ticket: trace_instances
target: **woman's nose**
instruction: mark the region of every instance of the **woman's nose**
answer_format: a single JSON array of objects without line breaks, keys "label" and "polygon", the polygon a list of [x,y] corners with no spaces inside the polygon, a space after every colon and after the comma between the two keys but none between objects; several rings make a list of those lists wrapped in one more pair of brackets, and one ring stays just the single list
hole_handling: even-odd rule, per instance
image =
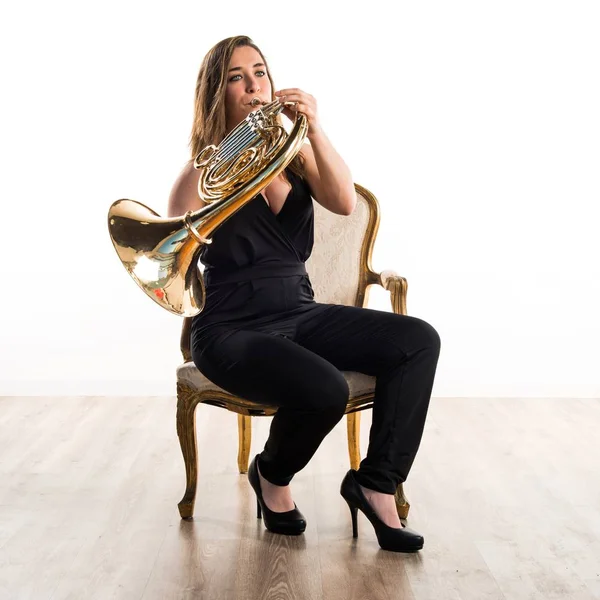
[{"label": "woman's nose", "polygon": [[247,87],[247,93],[256,93],[260,91],[260,88],[257,80],[251,78],[248,80]]}]

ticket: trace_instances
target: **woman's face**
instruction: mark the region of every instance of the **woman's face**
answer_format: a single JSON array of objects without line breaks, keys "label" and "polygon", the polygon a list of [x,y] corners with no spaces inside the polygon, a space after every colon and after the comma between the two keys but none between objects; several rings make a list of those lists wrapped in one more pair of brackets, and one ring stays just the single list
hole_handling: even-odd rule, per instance
[{"label": "woman's face", "polygon": [[247,46],[235,48],[228,67],[226,94],[225,98],[226,108],[227,130],[230,131],[252,111],[258,108],[251,106],[252,99],[257,97],[263,102],[270,102],[272,98],[272,91],[270,81],[262,57],[254,48]]}]

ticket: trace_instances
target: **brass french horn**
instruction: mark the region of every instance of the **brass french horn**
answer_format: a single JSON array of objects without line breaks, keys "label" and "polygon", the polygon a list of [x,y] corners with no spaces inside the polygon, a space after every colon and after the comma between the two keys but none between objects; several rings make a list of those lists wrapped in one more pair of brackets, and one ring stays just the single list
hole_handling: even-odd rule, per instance
[{"label": "brass french horn", "polygon": [[210,236],[216,229],[264,188],[287,166],[300,150],[307,134],[308,124],[305,115],[297,113],[290,135],[275,120],[286,104],[275,100],[253,111],[228,134],[218,146],[211,145],[203,149],[195,158],[194,167],[200,170],[198,193],[207,206],[179,217],[163,218],[142,203],[127,199],[119,199],[111,205],[108,215],[109,234],[119,258],[133,279],[146,294],[166,310],[181,316],[193,316],[202,311],[205,301],[204,283],[198,271],[197,260],[203,245],[211,243]]}]

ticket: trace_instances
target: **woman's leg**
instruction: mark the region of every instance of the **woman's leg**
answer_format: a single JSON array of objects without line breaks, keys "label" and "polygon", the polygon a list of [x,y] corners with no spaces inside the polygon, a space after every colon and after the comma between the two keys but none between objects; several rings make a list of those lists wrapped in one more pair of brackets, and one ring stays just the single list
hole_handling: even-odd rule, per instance
[{"label": "woman's leg", "polygon": [[297,324],[296,342],[319,355],[341,370],[362,372],[377,377],[368,451],[358,470],[356,479],[363,487],[387,494],[393,494],[400,483],[406,480],[420,444],[422,436],[440,350],[440,338],[435,329],[423,320],[413,317],[358,307],[320,305],[315,311],[302,317]]},{"label": "woman's leg", "polygon": [[341,372],[323,358],[280,335],[244,330],[223,330],[211,336],[210,342],[203,346],[192,342],[192,355],[197,368],[211,381],[231,393],[258,403],[280,407],[273,418],[268,439],[260,458],[260,473],[267,481],[278,486],[285,486],[309,461],[324,438],[341,419],[345,411],[348,399],[348,386]]}]

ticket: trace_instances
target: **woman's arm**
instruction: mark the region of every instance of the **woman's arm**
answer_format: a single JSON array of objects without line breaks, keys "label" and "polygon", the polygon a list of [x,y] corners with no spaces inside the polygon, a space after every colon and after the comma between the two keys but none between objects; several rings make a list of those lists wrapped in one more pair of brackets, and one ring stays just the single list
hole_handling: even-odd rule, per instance
[{"label": "woman's arm", "polygon": [[306,145],[302,148],[301,152],[305,159],[306,177],[314,197],[317,202],[334,213],[347,216],[353,212],[357,201],[353,180],[349,169],[322,130],[308,137],[311,145]]},{"label": "woman's arm", "polygon": [[296,112],[302,112],[307,118],[309,126],[307,136],[311,146],[306,145],[302,148],[301,152],[304,157],[308,182],[315,200],[332,212],[342,215],[350,215],[354,210],[356,203],[356,194],[350,170],[327,137],[320,125],[317,110],[317,103],[314,97],[297,88],[289,88],[275,92],[281,102],[295,102],[294,106],[287,107],[282,111],[287,117],[293,120]]}]

